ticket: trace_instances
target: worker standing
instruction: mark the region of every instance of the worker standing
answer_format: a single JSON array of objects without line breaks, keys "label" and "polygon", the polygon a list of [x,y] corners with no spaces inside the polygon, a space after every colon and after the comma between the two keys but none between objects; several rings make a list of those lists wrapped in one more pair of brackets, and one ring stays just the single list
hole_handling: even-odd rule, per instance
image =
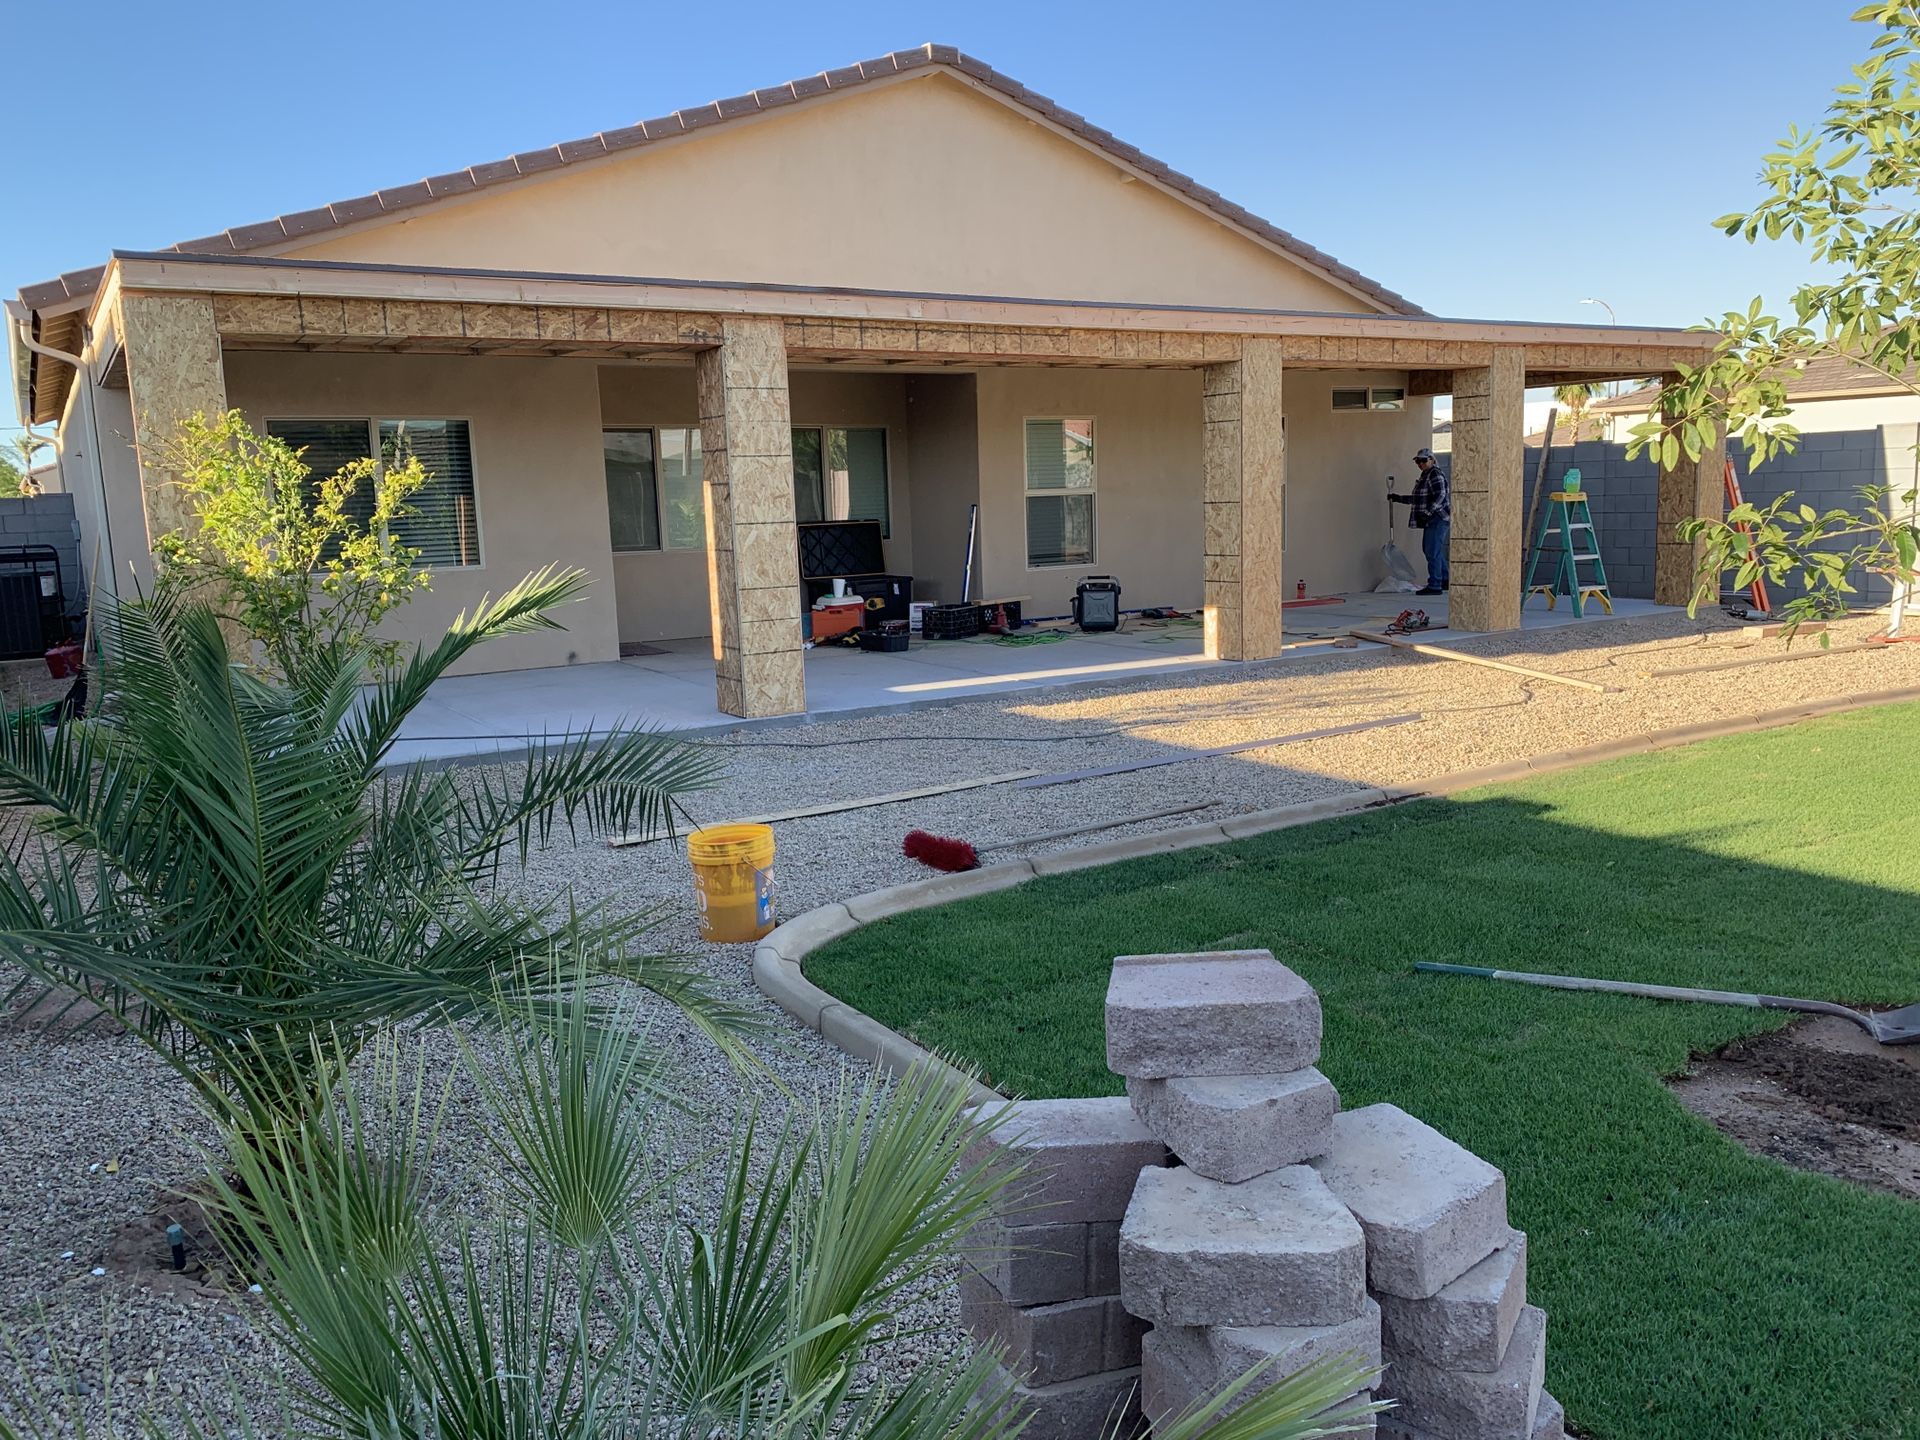
[{"label": "worker standing", "polygon": [[1432,450],[1422,447],[1413,457],[1419,467],[1419,476],[1410,495],[1392,495],[1392,500],[1410,505],[1409,523],[1422,531],[1422,547],[1428,570],[1427,585],[1416,593],[1423,596],[1439,595],[1447,591],[1450,580],[1449,551],[1451,511],[1451,490],[1448,475],[1437,465]]}]

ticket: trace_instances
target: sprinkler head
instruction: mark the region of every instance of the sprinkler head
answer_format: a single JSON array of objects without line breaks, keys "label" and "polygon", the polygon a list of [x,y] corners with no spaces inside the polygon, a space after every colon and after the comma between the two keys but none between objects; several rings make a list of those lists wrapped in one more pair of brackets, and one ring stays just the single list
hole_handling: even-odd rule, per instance
[{"label": "sprinkler head", "polygon": [[178,1222],[168,1224],[166,1232],[173,1269],[177,1272],[185,1270],[186,1262],[185,1231]]}]

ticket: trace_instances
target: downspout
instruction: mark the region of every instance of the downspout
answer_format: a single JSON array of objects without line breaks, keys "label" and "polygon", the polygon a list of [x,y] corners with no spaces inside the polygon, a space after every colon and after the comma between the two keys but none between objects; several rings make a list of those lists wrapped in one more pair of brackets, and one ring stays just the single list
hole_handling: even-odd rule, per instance
[{"label": "downspout", "polygon": [[[32,311],[19,300],[7,299],[3,302],[10,322],[13,338],[30,353],[70,366],[75,374],[75,383],[82,386],[87,415],[87,431],[100,508],[101,537],[104,544],[107,576],[115,575],[117,565],[91,372],[83,357],[47,346],[34,339],[31,332]],[[64,448],[55,442],[56,457],[61,469],[62,484],[66,485]],[[22,414],[23,425],[31,435],[31,414]],[[98,576],[85,576],[84,583],[90,587],[99,584]]]}]

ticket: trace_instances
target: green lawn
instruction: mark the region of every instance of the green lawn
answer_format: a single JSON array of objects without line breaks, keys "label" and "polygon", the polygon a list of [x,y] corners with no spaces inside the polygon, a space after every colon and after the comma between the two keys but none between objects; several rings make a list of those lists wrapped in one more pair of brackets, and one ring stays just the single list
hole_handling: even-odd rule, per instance
[{"label": "green lawn", "polygon": [[1102,1002],[1113,955],[1267,947],[1319,989],[1326,1009],[1323,1066],[1351,1107],[1391,1099],[1506,1170],[1513,1222],[1530,1233],[1531,1295],[1550,1312],[1549,1383],[1582,1433],[1611,1440],[1920,1435],[1920,1206],[1753,1157],[1680,1108],[1659,1082],[1699,1053],[1780,1022],[1761,1012],[1559,992],[1411,972],[1415,958],[1871,1002],[1920,1000],[1920,783],[1913,761],[1920,705],[1860,712],[1300,828],[1249,841],[1070,875],[868,927],[812,957],[806,970],[819,985],[925,1044],[978,1064],[999,1088],[1040,1097],[1120,1093],[1103,1063]]}]

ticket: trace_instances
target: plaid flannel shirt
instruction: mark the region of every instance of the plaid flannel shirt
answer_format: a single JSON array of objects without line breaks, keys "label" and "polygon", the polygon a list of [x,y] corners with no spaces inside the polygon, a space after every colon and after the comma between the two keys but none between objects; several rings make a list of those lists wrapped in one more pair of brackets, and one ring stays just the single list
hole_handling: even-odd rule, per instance
[{"label": "plaid flannel shirt", "polygon": [[1435,463],[1418,476],[1411,494],[1410,524],[1415,528],[1426,528],[1436,521],[1450,520],[1451,510],[1450,482],[1446,473]]}]

